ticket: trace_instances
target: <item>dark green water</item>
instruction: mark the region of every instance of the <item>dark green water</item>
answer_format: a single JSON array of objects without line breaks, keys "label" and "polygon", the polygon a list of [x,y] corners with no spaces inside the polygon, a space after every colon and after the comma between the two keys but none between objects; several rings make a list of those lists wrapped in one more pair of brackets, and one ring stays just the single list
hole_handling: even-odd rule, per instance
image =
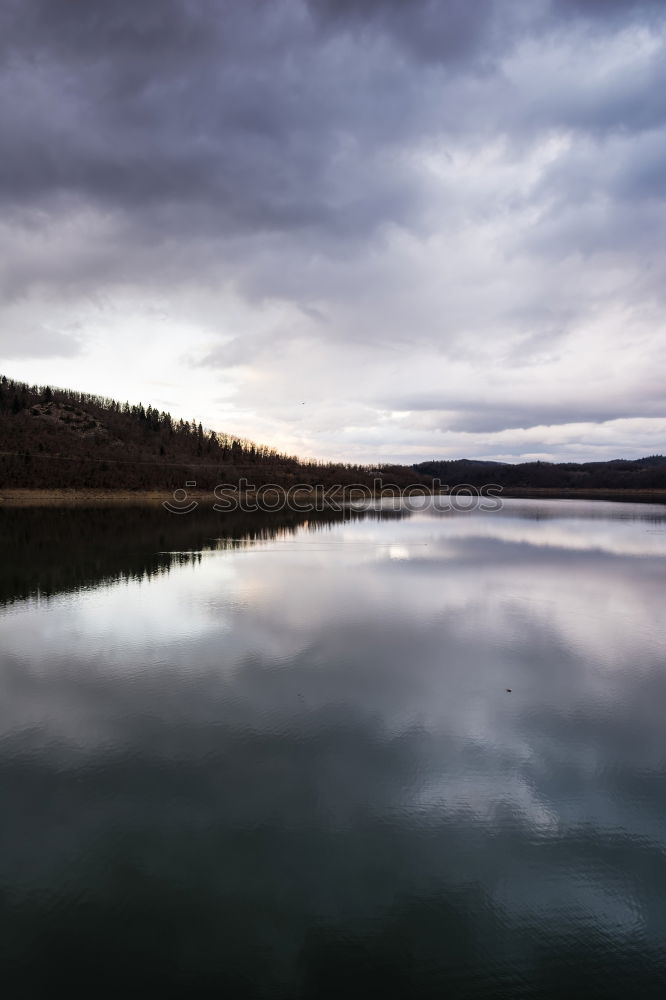
[{"label": "dark green water", "polygon": [[523,499],[495,513],[373,512],[303,521],[298,515],[226,517],[200,511],[181,517],[151,510],[0,511],[0,981],[6,997],[446,998],[666,997],[666,507]]}]

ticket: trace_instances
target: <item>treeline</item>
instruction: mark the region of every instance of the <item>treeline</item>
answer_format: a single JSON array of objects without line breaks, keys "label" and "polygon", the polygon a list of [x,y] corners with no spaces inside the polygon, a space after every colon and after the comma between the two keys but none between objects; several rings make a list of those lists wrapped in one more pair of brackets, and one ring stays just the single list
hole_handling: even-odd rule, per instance
[{"label": "treeline", "polygon": [[[170,413],[151,407],[56,387],[30,385],[0,376],[0,488],[52,489],[71,488],[142,490],[179,488],[187,481],[195,481],[199,489],[212,490],[217,484],[237,485],[242,478],[255,485],[276,484],[285,487],[300,484],[324,486],[357,483],[372,484],[377,475],[383,483],[405,486],[414,482],[415,471],[404,466],[383,466],[379,469],[353,464],[326,463],[283,454],[272,447],[208,429],[199,422],[173,418]],[[428,482],[425,477],[416,476],[418,482]]]},{"label": "treeline", "polygon": [[440,481],[442,485],[451,487],[466,484],[477,487],[490,483],[497,484],[506,489],[614,490],[618,489],[643,490],[666,489],[666,456],[654,455],[634,460],[613,460],[605,462],[565,463],[534,462],[515,464],[466,460],[421,462],[414,467],[418,473]]}]

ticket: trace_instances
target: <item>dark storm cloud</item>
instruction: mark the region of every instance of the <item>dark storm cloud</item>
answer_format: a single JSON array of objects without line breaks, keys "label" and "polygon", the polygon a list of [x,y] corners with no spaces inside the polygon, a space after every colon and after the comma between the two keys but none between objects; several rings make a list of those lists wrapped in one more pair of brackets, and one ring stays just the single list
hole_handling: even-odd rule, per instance
[{"label": "dark storm cloud", "polygon": [[[424,190],[403,149],[425,136],[484,126],[478,107],[459,105],[455,91],[441,90],[447,80],[489,68],[526,33],[554,30],[576,15],[597,16],[600,4],[556,2],[549,10],[538,4],[417,0],[413,3],[313,0],[306,6],[296,3],[115,2],[31,0],[6,4],[1,15],[4,93],[4,153],[0,166],[0,198],[14,206],[31,205],[67,193],[108,210],[131,214],[137,235],[145,225],[152,235],[250,232],[316,230],[325,239],[361,240],[388,221],[407,226],[424,224]],[[540,109],[525,110],[532,128],[546,126],[569,114],[594,129],[595,110],[602,120],[608,108],[578,107],[566,93],[559,108],[556,95]],[[636,124],[643,92],[635,92],[623,119]],[[646,126],[665,110],[655,98],[642,113]],[[645,4],[624,4],[626,19],[641,12]],[[422,71],[402,62],[398,53],[407,49]],[[489,119],[500,125],[504,111],[500,106]],[[622,102],[609,102],[620,116]]]},{"label": "dark storm cloud", "polygon": [[[311,23],[297,4],[122,4],[54,3],[11,5],[4,12],[5,155],[0,166],[0,196],[16,204],[29,203],[64,192],[151,220],[149,228],[227,235],[235,231],[296,230],[313,226],[348,235],[369,230],[379,221],[408,218],[415,198],[400,170],[387,163],[371,185],[373,146],[387,147],[413,132],[417,109],[417,87],[399,87],[389,72],[384,83],[385,110],[374,106],[366,90],[366,67],[335,81],[336,59],[318,61]],[[364,167],[355,144],[361,141],[370,160]]]},{"label": "dark storm cloud", "polygon": [[487,58],[492,50],[490,45],[498,36],[505,37],[515,20],[516,7],[507,6],[503,16],[493,0],[478,0],[474,4],[461,0],[415,0],[409,4],[401,0],[309,0],[308,6],[313,13],[329,30],[355,32],[383,32],[416,59],[427,62],[465,63],[475,59],[480,52]]},{"label": "dark storm cloud", "polygon": [[[312,0],[306,7],[298,3],[114,2],[27,1],[6,4],[1,15],[4,91],[4,153],[0,167],[0,198],[21,205],[65,191],[111,208],[151,217],[151,228],[183,227],[188,231],[288,231],[311,227],[354,240],[389,220],[408,225],[420,211],[418,178],[403,158],[391,156],[415,139],[484,125],[478,108],[462,106],[441,89],[450,78],[487,71],[526,34],[553,31],[576,14],[594,15],[599,4],[557,3],[548,11],[539,4],[417,0],[413,3]],[[571,99],[565,94],[559,109],[556,98],[541,108],[542,122],[531,112],[531,128],[557,123]],[[595,103],[568,109],[584,126],[594,127]],[[625,116],[627,124],[636,123],[642,94],[634,93]],[[647,125],[665,111],[656,98],[642,113]],[[406,50],[422,70],[403,63],[397,54]],[[624,5],[627,19],[640,12],[644,5]],[[500,126],[504,110],[498,107],[493,116]],[[617,116],[622,103],[611,102]]]},{"label": "dark storm cloud", "polygon": [[658,14],[662,12],[663,5],[661,0],[551,0],[551,10],[555,16],[562,16],[578,15],[593,20],[607,21],[609,18],[616,17],[627,19],[637,15],[643,19],[648,13]]}]

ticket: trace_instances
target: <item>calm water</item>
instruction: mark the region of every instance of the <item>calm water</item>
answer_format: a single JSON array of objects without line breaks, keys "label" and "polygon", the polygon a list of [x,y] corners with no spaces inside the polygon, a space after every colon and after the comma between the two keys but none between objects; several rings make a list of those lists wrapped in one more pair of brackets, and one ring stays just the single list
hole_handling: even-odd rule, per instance
[{"label": "calm water", "polygon": [[279,998],[664,997],[666,991],[666,507],[525,500],[507,502],[500,513],[370,512],[303,522],[295,515],[229,518],[199,511],[184,518],[153,511],[0,511],[0,918],[0,981],[7,997],[100,996]]}]

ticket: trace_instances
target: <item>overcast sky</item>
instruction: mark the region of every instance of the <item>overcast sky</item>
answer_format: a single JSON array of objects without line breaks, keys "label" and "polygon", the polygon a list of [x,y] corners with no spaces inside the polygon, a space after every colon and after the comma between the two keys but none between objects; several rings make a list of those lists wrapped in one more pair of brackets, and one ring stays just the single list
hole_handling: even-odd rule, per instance
[{"label": "overcast sky", "polygon": [[64,385],[158,406],[211,427],[259,439],[302,454],[367,461],[458,457],[588,459],[666,452],[666,248],[666,2],[662,0],[90,0],[5,0],[0,6],[0,310],[0,371],[26,381]]}]

